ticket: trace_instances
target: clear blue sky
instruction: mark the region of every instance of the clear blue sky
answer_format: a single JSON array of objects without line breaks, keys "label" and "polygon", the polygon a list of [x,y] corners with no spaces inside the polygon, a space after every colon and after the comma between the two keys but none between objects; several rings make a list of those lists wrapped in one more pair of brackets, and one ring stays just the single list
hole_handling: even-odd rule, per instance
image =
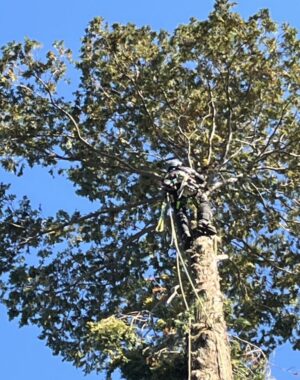
[{"label": "clear blue sky", "polygon": [[[52,40],[64,40],[67,46],[77,52],[80,45],[80,40],[89,21],[96,16],[102,16],[108,23],[119,22],[123,23],[132,22],[139,25],[149,24],[155,29],[163,29],[172,30],[179,24],[186,23],[191,16],[201,19],[206,18],[213,5],[213,0],[80,0],[2,0],[0,12],[0,46],[11,40],[22,41],[25,36],[41,41],[45,47],[50,47]],[[38,331],[35,327],[18,328],[16,322],[8,322],[4,308],[0,306],[0,379],[8,380],[102,380],[104,376],[89,375],[85,377],[81,371],[77,370],[67,363],[63,363],[59,357],[54,357],[44,343],[37,339]],[[29,175],[18,182],[14,182],[13,191],[21,195],[28,194],[33,200],[35,205],[41,204],[47,213],[52,213],[61,207],[86,209],[91,207],[86,201],[71,196],[73,187],[62,181],[55,181],[51,180],[37,168]],[[281,23],[286,21],[300,29],[300,0],[236,0],[239,4],[235,9],[245,17],[249,16],[262,8],[269,8],[273,19]],[[290,346],[286,345],[277,349],[271,360],[273,364],[272,373],[276,380],[286,380],[300,378],[300,375],[292,376],[289,372],[300,372],[300,353],[291,351]],[[9,182],[11,177],[0,171],[0,180]]]}]

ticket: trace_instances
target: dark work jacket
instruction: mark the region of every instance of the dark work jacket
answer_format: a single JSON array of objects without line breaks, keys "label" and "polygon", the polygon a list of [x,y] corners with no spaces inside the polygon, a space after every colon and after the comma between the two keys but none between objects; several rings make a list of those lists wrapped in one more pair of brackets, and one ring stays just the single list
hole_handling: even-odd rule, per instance
[{"label": "dark work jacket", "polygon": [[162,182],[165,189],[169,192],[175,194],[180,189],[184,176],[187,175],[187,186],[184,187],[191,190],[190,195],[185,195],[188,196],[195,195],[205,181],[204,176],[200,174],[195,170],[191,168],[183,166],[178,167],[173,167],[169,168],[168,172],[164,178]]}]

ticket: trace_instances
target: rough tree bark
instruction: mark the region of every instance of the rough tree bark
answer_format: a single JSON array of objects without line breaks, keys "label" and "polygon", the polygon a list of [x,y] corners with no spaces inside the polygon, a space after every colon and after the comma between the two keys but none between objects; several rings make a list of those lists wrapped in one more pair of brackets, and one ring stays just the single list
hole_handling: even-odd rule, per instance
[{"label": "rough tree bark", "polygon": [[217,263],[217,254],[214,248],[215,238],[204,236],[200,236],[194,240],[191,252],[191,266],[196,289],[200,297],[201,302],[196,297],[195,302],[195,319],[191,327],[191,380],[233,380],[231,363],[230,350],[223,311],[223,296],[220,289],[219,277]]}]

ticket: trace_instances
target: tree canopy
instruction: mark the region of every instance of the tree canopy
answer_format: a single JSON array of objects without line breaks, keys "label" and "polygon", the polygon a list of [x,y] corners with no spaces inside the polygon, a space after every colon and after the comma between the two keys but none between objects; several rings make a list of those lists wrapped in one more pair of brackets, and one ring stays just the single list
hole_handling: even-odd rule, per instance
[{"label": "tree canopy", "polygon": [[[92,20],[85,32],[79,58],[73,59],[70,51],[60,42],[41,59],[38,42],[27,39],[24,43],[10,42],[0,50],[0,151],[2,168],[23,176],[36,164],[46,168],[52,175],[65,177],[73,183],[76,193],[94,202],[99,209],[86,214],[61,210],[55,215],[45,216],[40,209],[34,209],[26,196],[20,200],[10,193],[8,184],[1,184],[0,245],[1,300],[7,307],[10,318],[19,318],[21,326],[31,323],[40,327],[41,337],[53,351],[87,371],[112,371],[119,367],[126,379],[181,379],[187,318],[181,297],[175,297],[169,305],[165,303],[178,283],[174,249],[168,229],[162,233],[155,231],[164,197],[161,182],[167,160],[175,156],[205,175],[221,241],[220,251],[230,257],[219,265],[225,299],[227,323],[232,334],[261,347],[268,353],[282,342],[290,341],[296,350],[300,348],[299,313],[299,277],[300,273],[299,234],[300,145],[299,122],[300,46],[296,30],[286,24],[279,28],[271,19],[266,9],[245,20],[231,10],[229,2],[219,0],[206,21],[191,19],[188,24],[178,26],[173,33],[132,25],[106,25],[100,17]],[[77,78],[72,95],[63,94],[61,89],[68,76],[67,69],[73,69]]]}]

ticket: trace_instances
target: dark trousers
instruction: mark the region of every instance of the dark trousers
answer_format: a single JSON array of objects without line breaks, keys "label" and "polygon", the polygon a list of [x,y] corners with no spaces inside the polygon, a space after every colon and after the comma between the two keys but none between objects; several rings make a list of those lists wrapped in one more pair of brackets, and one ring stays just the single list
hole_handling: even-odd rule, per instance
[{"label": "dark trousers", "polygon": [[198,221],[203,220],[210,222],[212,219],[212,212],[210,203],[207,198],[207,197],[201,194],[196,198],[198,206]]},{"label": "dark trousers", "polygon": [[174,202],[172,206],[174,211],[177,228],[180,236],[181,242],[183,246],[184,249],[188,249],[190,246],[192,238],[190,227],[190,224],[187,212],[186,202],[186,198],[182,198],[179,200],[174,200]]},{"label": "dark trousers", "polygon": [[[187,198],[183,197],[182,196],[179,200],[176,195],[173,195],[174,202],[173,200],[172,206],[174,211],[177,228],[179,233],[182,245],[185,250],[190,248],[192,240],[192,233],[187,208]],[[197,210],[198,212],[197,219],[198,224],[200,221],[211,222],[212,218],[212,213],[210,204],[207,198],[201,194],[195,198],[197,203]]]}]

